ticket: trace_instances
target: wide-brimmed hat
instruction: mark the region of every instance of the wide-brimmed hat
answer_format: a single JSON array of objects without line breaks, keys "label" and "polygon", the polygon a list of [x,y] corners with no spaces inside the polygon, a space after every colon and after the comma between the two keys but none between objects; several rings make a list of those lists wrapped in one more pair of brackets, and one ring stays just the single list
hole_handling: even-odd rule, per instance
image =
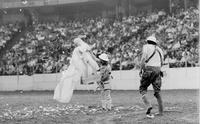
[{"label": "wide-brimmed hat", "polygon": [[104,60],[102,61],[107,61],[108,63],[108,60],[109,62],[108,55],[104,53],[100,55],[99,54],[99,59]]},{"label": "wide-brimmed hat", "polygon": [[151,41],[157,44],[158,43],[157,39],[153,36],[149,36],[146,41]]},{"label": "wide-brimmed hat", "polygon": [[84,41],[80,38],[76,38],[73,40],[74,44],[79,45]]}]

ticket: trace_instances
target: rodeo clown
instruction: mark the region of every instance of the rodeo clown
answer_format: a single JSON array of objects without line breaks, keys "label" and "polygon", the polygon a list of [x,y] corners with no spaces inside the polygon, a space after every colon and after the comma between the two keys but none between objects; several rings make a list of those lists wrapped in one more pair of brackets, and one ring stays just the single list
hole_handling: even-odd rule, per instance
[{"label": "rodeo clown", "polygon": [[150,84],[152,84],[154,91],[154,95],[157,100],[159,112],[155,115],[161,115],[163,114],[163,106],[162,99],[160,91],[161,91],[161,78],[163,75],[162,71],[161,73],[161,68],[163,64],[163,53],[162,49],[158,46],[158,40],[154,37],[156,36],[149,36],[146,41],[147,41],[147,44],[143,46],[143,49],[141,61],[141,67],[140,74],[141,78],[140,85],[139,91],[140,89],[140,94],[142,95],[142,99],[147,108],[146,116],[149,118],[154,118],[154,116],[152,113],[151,115],[152,106],[150,102],[147,98],[146,93],[147,95],[147,90]]},{"label": "rodeo clown", "polygon": [[109,59],[107,54],[103,53],[104,54],[99,55],[100,68],[101,81],[97,82],[101,91],[101,97],[102,109],[107,111],[111,110],[112,105],[112,101],[110,93],[111,93],[111,78],[112,80],[111,73],[111,66],[109,64]]}]

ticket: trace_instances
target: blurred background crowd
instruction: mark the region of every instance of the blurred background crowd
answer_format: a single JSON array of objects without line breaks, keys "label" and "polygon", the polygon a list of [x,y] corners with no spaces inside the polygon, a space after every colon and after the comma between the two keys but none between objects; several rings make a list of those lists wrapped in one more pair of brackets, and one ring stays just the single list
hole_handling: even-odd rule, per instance
[{"label": "blurred background crowd", "polygon": [[[198,48],[199,37],[198,33],[199,22],[198,18],[199,12],[198,8],[192,7],[185,9],[181,8],[174,9],[172,13],[168,13],[163,10],[154,10],[150,12],[141,11],[134,15],[124,16],[120,18],[114,18],[108,22],[106,18],[101,16],[69,20],[61,19],[58,21],[37,21],[32,23],[31,30],[27,30],[23,36],[19,38],[19,41],[14,44],[10,49],[6,49],[6,53],[2,55],[0,63],[0,75],[21,75],[25,74],[28,75],[46,73],[56,73],[61,71],[69,65],[71,54],[74,48],[73,41],[74,38],[80,35],[84,35],[88,36],[83,40],[93,47],[93,51],[96,55],[102,52],[107,52],[110,56],[110,62],[112,66],[112,70],[125,70],[138,69],[141,56],[141,51],[147,37],[151,35],[155,35],[159,42],[159,44],[164,51],[165,60],[164,61],[165,66],[170,68],[185,67],[193,67],[198,66],[199,55]],[[14,24],[0,25],[0,49],[4,48],[5,44],[14,37],[16,33],[21,32],[22,26],[17,23]]]},{"label": "blurred background crowd", "polygon": [[7,43],[7,41],[11,40],[12,36],[13,38],[17,32],[20,32],[20,27],[19,23],[14,23],[16,24],[12,24],[0,25],[0,49],[4,48],[6,43]]}]

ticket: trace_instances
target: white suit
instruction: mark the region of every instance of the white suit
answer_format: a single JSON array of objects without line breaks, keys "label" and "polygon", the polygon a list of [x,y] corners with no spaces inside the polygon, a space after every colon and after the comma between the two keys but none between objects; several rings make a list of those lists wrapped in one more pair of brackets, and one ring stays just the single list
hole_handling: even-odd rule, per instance
[{"label": "white suit", "polygon": [[76,38],[74,41],[75,44],[77,44],[77,46],[74,50],[72,54],[72,58],[70,62],[68,69],[62,72],[61,80],[60,81],[56,87],[54,92],[54,96],[53,98],[58,101],[64,103],[68,103],[71,99],[73,93],[74,87],[76,83],[80,83],[81,75],[82,77],[86,77],[94,72],[95,74],[98,69],[99,71],[99,67],[95,60],[92,57],[91,53],[90,52],[89,53],[90,49],[89,45],[84,42],[79,38]]}]

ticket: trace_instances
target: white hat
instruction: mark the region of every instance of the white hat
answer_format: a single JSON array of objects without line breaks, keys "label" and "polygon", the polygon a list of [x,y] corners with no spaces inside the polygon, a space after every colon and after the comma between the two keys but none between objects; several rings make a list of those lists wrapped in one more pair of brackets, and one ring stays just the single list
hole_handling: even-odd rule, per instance
[{"label": "white hat", "polygon": [[86,38],[88,36],[84,35],[79,35],[78,38]]},{"label": "white hat", "polygon": [[104,53],[99,56],[100,59],[108,62],[109,61],[108,56],[108,55]]},{"label": "white hat", "polygon": [[155,43],[158,43],[157,39],[153,36],[149,36],[146,41],[151,41]]},{"label": "white hat", "polygon": [[82,39],[80,38],[76,38],[72,41],[76,44],[79,45],[80,43],[81,41],[82,43]]}]

